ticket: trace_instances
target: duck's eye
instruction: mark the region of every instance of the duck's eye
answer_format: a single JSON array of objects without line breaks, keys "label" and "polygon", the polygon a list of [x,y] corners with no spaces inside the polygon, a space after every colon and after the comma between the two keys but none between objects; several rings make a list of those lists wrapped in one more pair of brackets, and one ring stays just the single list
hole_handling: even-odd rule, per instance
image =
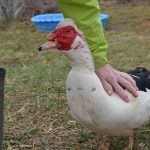
[{"label": "duck's eye", "polygon": [[68,33],[72,33],[72,30],[68,29],[67,32]]}]

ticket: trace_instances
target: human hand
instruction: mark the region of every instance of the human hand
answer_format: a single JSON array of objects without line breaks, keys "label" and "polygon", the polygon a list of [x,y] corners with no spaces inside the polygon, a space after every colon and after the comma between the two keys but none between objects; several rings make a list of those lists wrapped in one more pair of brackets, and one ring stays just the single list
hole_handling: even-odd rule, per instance
[{"label": "human hand", "polygon": [[138,89],[135,82],[127,73],[121,72],[117,70],[116,70],[113,68],[108,64],[107,64],[102,67],[95,70],[95,71],[97,75],[100,79],[104,88],[108,95],[111,95],[113,92],[114,90],[124,101],[128,102],[129,100],[128,101],[128,96],[126,92],[123,88],[123,87],[129,91],[130,91],[133,96],[137,97],[138,95],[137,91]]}]

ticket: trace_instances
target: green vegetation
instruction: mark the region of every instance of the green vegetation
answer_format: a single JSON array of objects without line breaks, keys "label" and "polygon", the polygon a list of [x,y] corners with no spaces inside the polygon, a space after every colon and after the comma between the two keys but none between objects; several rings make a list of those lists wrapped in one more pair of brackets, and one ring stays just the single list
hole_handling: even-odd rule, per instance
[{"label": "green vegetation", "polygon": [[[9,20],[0,22],[0,66],[6,68],[7,72],[5,94],[5,104],[4,145],[6,150],[67,150],[96,150],[98,141],[96,135],[83,128],[72,118],[68,108],[65,93],[65,83],[68,72],[71,66],[62,55],[54,51],[45,53],[41,55],[38,53],[37,48],[46,41],[45,38],[47,33],[36,31],[33,25],[28,21]],[[108,13],[111,17],[108,23],[109,30],[105,32],[106,37],[109,43],[108,56],[111,64],[116,68],[123,71],[133,69],[138,66],[144,66],[150,69],[150,21],[149,17],[150,11],[149,6],[140,4],[141,5],[129,5],[123,6],[119,5],[107,7],[102,9],[102,12]],[[146,150],[150,149],[150,122],[138,131],[135,139],[134,150]],[[105,139],[111,143],[112,150],[121,150],[127,142],[126,138],[109,137]]]}]

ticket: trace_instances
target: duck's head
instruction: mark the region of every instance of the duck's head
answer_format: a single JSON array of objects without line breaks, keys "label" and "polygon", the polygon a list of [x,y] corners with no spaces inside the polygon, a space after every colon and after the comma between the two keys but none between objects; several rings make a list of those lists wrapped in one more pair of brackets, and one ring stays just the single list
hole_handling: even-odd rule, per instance
[{"label": "duck's head", "polygon": [[57,49],[61,51],[68,51],[74,49],[78,49],[76,48],[82,47],[85,45],[81,43],[84,39],[83,35],[82,34],[77,27],[72,19],[67,18],[60,22],[56,29],[51,33],[47,35],[47,38],[48,42],[40,47],[39,50],[40,51],[48,50],[56,48]]},{"label": "duck's head", "polygon": [[65,55],[70,60],[73,65],[86,64],[90,62],[92,63],[92,57],[85,39],[82,33],[77,27],[72,19],[67,18],[60,22],[55,31],[47,35],[47,38],[48,42],[40,47],[39,50],[40,51],[44,51],[53,49],[57,49]]}]

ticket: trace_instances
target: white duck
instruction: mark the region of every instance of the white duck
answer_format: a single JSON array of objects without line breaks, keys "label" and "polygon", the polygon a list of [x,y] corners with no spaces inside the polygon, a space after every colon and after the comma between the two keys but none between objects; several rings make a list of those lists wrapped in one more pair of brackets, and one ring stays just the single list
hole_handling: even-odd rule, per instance
[{"label": "white duck", "polygon": [[[103,88],[101,82],[95,72],[92,56],[84,37],[82,33],[78,29],[73,20],[69,19],[65,19],[60,23],[54,32],[49,34],[47,38],[49,42],[43,45],[39,50],[41,51],[56,48],[60,50],[60,52],[64,54],[72,64],[72,68],[68,75],[66,87],[67,91],[67,98],[70,109],[73,117],[83,125],[94,132],[96,132],[101,138],[103,135],[118,136],[129,136],[129,144],[126,149],[132,149],[133,141],[134,130],[142,126],[145,122],[149,120],[150,116],[150,90],[147,90],[147,92],[139,91],[139,97],[135,98],[128,92],[130,102],[128,103],[125,102],[115,93],[111,96],[108,95]],[[106,145],[100,140],[101,148],[105,150],[107,149]]]}]

